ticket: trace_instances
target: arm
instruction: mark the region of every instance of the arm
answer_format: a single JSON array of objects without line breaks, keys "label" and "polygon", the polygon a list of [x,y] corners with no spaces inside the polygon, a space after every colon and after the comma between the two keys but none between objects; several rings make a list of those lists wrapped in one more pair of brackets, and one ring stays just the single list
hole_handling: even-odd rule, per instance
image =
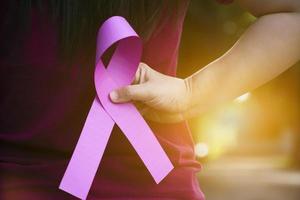
[{"label": "arm", "polygon": [[257,21],[244,33],[231,49],[218,59],[211,63],[201,70],[186,79],[187,85],[191,95],[191,100],[190,105],[194,108],[187,111],[188,116],[201,113],[214,106],[234,98],[267,82],[275,77],[287,69],[299,60],[300,56],[300,1],[296,0],[239,0],[240,4],[248,9],[253,14],[258,17]]},{"label": "arm", "polygon": [[[162,110],[171,113],[177,113],[177,117],[171,117],[171,120],[165,121],[175,121],[201,114],[209,109],[232,99],[269,81],[287,69],[299,60],[300,56],[300,0],[238,0],[242,7],[246,8],[254,15],[258,17],[256,21],[225,54],[199,71],[184,80],[160,74],[144,64],[140,65],[136,78],[139,81],[134,84],[120,89],[111,93],[111,99],[115,102],[124,102],[132,100],[142,101],[141,102],[156,110]],[[163,116],[162,113],[154,116]]]}]

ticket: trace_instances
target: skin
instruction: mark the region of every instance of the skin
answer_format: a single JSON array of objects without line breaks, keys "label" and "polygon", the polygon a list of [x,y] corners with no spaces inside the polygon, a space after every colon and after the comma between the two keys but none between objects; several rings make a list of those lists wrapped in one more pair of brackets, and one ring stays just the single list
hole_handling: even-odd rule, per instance
[{"label": "skin", "polygon": [[210,109],[235,98],[266,83],[280,74],[297,62],[300,58],[300,0],[237,0],[241,6],[257,17],[255,23],[251,25],[232,47],[225,54],[195,73],[185,79],[176,78],[165,75],[155,71],[151,67],[144,63],[140,64],[137,72],[133,84],[116,90],[110,93],[111,100],[116,103],[121,103],[131,101],[135,102],[139,110],[148,119],[160,122],[169,123],[181,121],[202,114]]}]

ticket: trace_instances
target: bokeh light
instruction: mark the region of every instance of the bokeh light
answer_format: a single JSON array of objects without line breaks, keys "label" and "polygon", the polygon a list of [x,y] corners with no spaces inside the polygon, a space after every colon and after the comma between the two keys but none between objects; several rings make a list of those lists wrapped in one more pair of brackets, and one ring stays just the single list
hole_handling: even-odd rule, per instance
[{"label": "bokeh light", "polygon": [[[300,62],[275,79],[256,89],[248,92],[225,104],[217,106],[209,111],[189,121],[194,140],[197,159],[203,164],[203,169],[199,174],[200,185],[208,200],[238,200],[242,199],[251,200],[255,199],[272,200],[286,199],[293,200],[300,200],[300,182],[295,178],[300,176]],[[246,28],[254,22],[256,18],[246,12],[236,3],[226,6],[220,5],[212,1],[202,1],[192,0],[185,21],[181,44],[178,71],[179,77],[187,77],[225,53],[236,41]]]},{"label": "bokeh light", "polygon": [[209,148],[207,144],[205,143],[200,143],[200,142],[196,144],[195,147],[195,153],[197,157],[203,158],[207,156],[209,152]]}]

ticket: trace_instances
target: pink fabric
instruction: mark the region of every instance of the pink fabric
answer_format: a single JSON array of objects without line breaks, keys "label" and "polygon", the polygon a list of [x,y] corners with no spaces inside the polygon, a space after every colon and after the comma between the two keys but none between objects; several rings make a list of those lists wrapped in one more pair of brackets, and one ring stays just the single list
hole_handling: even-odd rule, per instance
[{"label": "pink fabric", "polygon": [[[73,62],[72,66],[63,64],[58,57],[58,32],[56,24],[52,23],[46,15],[34,11],[30,29],[23,34],[23,42],[16,46],[21,55],[15,59],[1,58],[0,67],[2,95],[0,105],[1,112],[0,145],[0,199],[75,199],[72,196],[58,189],[59,184],[81,131],[91,104],[95,95],[93,80],[94,67],[92,58],[84,56]],[[93,183],[88,199],[193,199],[200,199],[204,198],[197,181],[196,174],[201,168],[195,158],[192,137],[186,122],[171,124],[163,124],[147,121],[175,168],[160,184],[156,184],[140,159],[122,132],[115,126],[102,159],[101,165]],[[177,57],[183,22],[188,1],[182,1],[179,11],[178,16],[166,16],[161,19],[161,26],[144,45],[142,61],[148,64],[158,71],[170,75],[175,75],[176,71]]]}]

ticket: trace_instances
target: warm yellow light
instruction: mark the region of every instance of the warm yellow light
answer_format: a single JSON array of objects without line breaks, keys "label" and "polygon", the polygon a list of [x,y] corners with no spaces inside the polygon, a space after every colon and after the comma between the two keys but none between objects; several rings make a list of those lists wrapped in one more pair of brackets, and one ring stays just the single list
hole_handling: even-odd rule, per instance
[{"label": "warm yellow light", "polygon": [[195,152],[196,156],[202,158],[207,156],[209,152],[209,149],[207,144],[205,143],[197,143],[195,146]]},{"label": "warm yellow light", "polygon": [[246,101],[250,98],[251,94],[252,93],[247,92],[249,93],[246,93],[236,98],[234,101],[238,103],[242,103]]}]

